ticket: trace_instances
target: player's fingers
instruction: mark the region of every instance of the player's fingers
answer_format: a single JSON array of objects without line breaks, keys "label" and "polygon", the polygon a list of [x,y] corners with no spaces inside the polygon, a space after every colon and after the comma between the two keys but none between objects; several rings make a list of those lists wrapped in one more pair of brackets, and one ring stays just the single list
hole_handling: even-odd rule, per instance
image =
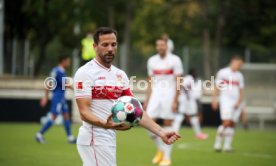
[{"label": "player's fingers", "polygon": [[110,120],[112,117],[112,115],[109,115],[107,119],[108,120]]},{"label": "player's fingers", "polygon": [[170,131],[170,133],[169,131],[167,135],[170,137],[175,135],[176,137],[181,138],[180,134],[176,132],[172,131]]},{"label": "player's fingers", "polygon": [[171,144],[174,143],[177,139],[178,141],[178,137],[174,136],[172,137],[167,141]]},{"label": "player's fingers", "polygon": [[128,130],[132,127],[128,126],[123,126],[125,127],[120,127],[116,130],[122,130],[123,131]]},{"label": "player's fingers", "polygon": [[113,126],[113,127],[117,128],[125,126],[124,125],[124,123],[122,122],[118,123],[114,123]]},{"label": "player's fingers", "polygon": [[179,133],[175,133],[175,135],[177,138],[181,138],[181,135]]},{"label": "player's fingers", "polygon": [[40,106],[43,107],[46,105],[46,102],[42,100],[41,99]]},{"label": "player's fingers", "polygon": [[131,127],[132,126],[122,123],[120,125],[115,128],[118,130],[129,130]]}]

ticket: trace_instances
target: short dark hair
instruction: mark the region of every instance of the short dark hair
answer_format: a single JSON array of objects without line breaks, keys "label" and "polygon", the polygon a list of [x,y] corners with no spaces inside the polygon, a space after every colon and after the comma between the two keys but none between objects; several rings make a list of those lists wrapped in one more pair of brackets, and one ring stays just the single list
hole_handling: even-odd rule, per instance
[{"label": "short dark hair", "polygon": [[231,62],[233,60],[239,60],[244,61],[244,60],[242,56],[238,54],[234,54],[231,58]]},{"label": "short dark hair", "polygon": [[166,39],[162,37],[161,37],[157,39],[156,42],[159,41],[165,41],[163,42],[167,43],[167,39]]},{"label": "short dark hair", "polygon": [[98,44],[99,42],[99,38],[100,36],[105,34],[109,34],[114,33],[117,37],[117,31],[109,27],[102,27],[98,28],[95,32],[93,36],[94,42],[94,43]]},{"label": "short dark hair", "polygon": [[195,79],[198,77],[197,72],[195,68],[190,68],[188,72],[189,76],[190,75]]},{"label": "short dark hair", "polygon": [[60,63],[64,61],[65,60],[71,58],[67,55],[61,55],[60,57],[59,55],[58,62],[59,63]]}]

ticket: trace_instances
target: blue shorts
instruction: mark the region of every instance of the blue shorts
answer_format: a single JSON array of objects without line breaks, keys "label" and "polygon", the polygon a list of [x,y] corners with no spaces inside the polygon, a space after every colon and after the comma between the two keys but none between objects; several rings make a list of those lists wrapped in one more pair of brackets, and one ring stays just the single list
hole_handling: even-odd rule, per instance
[{"label": "blue shorts", "polygon": [[57,96],[53,95],[53,99],[52,97],[50,112],[54,115],[57,115],[62,113],[63,114],[68,112],[68,106],[66,101],[64,97]]}]

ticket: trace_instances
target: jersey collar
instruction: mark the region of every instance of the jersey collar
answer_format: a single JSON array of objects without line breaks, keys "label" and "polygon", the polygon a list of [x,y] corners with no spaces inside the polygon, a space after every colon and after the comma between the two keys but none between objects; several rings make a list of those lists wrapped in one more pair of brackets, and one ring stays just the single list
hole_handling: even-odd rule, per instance
[{"label": "jersey collar", "polygon": [[111,67],[109,68],[106,67],[101,64],[95,59],[92,60],[100,67],[108,71],[112,70],[111,69]]}]

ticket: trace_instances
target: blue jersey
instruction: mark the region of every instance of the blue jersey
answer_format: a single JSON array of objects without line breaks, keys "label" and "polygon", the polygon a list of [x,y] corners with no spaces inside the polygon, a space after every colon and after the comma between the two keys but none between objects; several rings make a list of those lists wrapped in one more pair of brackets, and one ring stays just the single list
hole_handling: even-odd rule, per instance
[{"label": "blue jersey", "polygon": [[64,69],[58,66],[58,67],[53,68],[51,72],[50,77],[54,78],[56,81],[56,85],[55,89],[52,90],[53,96],[56,96],[64,98],[65,90],[65,86],[62,85],[62,79],[66,77],[66,74]]},{"label": "blue jersey", "polygon": [[[62,85],[62,81],[65,76],[66,78],[66,74],[64,69],[58,66],[58,67],[53,68],[51,72],[50,77],[54,78],[56,81],[56,85],[55,89],[52,90],[53,96],[52,94],[51,108],[50,110],[53,115],[56,115],[60,113],[64,113],[68,112],[68,107],[65,98],[65,86]],[[63,88],[64,86],[64,90]]]}]

